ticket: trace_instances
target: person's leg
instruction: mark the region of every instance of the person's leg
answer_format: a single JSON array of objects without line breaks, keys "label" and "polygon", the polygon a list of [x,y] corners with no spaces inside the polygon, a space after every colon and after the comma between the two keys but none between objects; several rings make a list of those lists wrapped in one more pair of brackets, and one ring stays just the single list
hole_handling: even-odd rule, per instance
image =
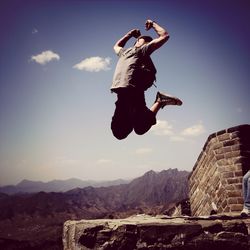
[{"label": "person's leg", "polygon": [[111,125],[111,129],[115,137],[120,140],[124,139],[132,132],[133,128],[131,116],[131,106],[130,101],[126,94],[126,91],[117,94],[117,100],[115,104],[116,106],[113,117],[112,118]]},{"label": "person's leg", "polygon": [[133,117],[134,130],[136,134],[141,135],[145,134],[152,126],[152,125],[156,124],[156,114],[148,108],[147,108],[145,100],[144,91],[140,91],[142,92],[135,92],[134,101],[134,108]]},{"label": "person's leg", "polygon": [[246,206],[244,207],[247,207],[250,211],[250,170],[244,175],[243,180],[243,194],[244,202]]},{"label": "person's leg", "polygon": [[156,124],[156,116],[159,110],[167,105],[178,105],[178,106],[182,105],[182,101],[176,97],[175,97],[158,92],[157,91],[156,99],[154,103],[150,109],[147,108],[145,102],[144,91],[143,94],[139,95],[136,99],[140,101],[136,104],[136,113],[134,126],[134,130],[137,134],[141,135],[147,132],[152,126]]},{"label": "person's leg", "polygon": [[246,200],[248,192],[248,182],[250,175],[250,171],[249,171],[243,176],[242,183],[243,193],[243,197],[244,201]]},{"label": "person's leg", "polygon": [[249,215],[250,213],[250,169],[243,177],[242,184],[242,188],[244,204],[243,211],[242,209],[241,215]]},{"label": "person's leg", "polygon": [[158,92],[157,91],[156,99],[154,103],[150,109],[155,115],[157,114],[160,109],[165,107],[167,105],[174,105],[181,106],[182,104],[182,102],[179,98],[169,95]]},{"label": "person's leg", "polygon": [[162,106],[160,102],[156,102],[151,106],[150,110],[156,115],[161,108]]}]

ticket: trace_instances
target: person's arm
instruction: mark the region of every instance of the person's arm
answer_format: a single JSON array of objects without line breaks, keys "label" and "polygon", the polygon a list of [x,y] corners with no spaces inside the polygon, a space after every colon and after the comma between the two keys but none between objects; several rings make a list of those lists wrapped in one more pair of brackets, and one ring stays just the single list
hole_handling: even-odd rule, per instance
[{"label": "person's arm", "polygon": [[136,38],[140,36],[140,31],[138,29],[134,29],[130,31],[116,42],[113,48],[114,48],[115,53],[118,54],[119,54],[120,50],[124,47],[127,42],[131,37],[135,37]]},{"label": "person's arm", "polygon": [[146,31],[152,28],[153,28],[158,35],[158,37],[152,40],[149,44],[150,49],[151,53],[162,46],[169,38],[169,34],[166,29],[165,29],[158,24],[154,21],[150,20],[147,20],[145,24]]}]

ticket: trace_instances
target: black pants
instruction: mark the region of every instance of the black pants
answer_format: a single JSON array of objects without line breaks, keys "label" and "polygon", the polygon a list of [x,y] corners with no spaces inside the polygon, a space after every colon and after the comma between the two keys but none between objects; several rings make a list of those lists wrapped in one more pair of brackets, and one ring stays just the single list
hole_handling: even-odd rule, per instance
[{"label": "black pants", "polygon": [[147,108],[145,100],[144,91],[140,91],[133,89],[127,89],[123,88],[125,89],[120,89],[117,93],[116,109],[112,118],[111,127],[113,134],[116,138],[120,140],[125,138],[134,130],[136,134],[141,135],[145,133],[150,129],[152,125],[156,124],[156,120],[155,115],[151,110]]}]

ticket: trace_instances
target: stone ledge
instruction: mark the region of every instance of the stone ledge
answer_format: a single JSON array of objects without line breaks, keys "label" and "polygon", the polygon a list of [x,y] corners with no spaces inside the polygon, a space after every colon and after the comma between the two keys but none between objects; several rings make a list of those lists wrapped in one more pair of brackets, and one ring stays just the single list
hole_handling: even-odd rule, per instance
[{"label": "stone ledge", "polygon": [[250,248],[249,237],[250,218],[243,218],[237,215],[218,215],[198,217],[187,217],[189,216],[175,217],[161,216],[153,217],[145,215],[138,215],[124,219],[108,219],[92,220],[66,221],[64,224],[63,238],[64,250],[85,250],[89,249],[104,250],[114,250],[153,249],[192,250],[219,249],[226,246],[228,250],[236,249],[241,250],[246,250]]}]

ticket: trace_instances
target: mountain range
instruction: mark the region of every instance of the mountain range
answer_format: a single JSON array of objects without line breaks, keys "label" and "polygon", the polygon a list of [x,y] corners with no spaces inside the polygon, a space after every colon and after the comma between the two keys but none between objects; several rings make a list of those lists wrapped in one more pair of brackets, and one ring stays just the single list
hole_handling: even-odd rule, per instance
[{"label": "mountain range", "polygon": [[118,180],[108,181],[101,181],[87,180],[85,181],[80,179],[74,178],[69,178],[71,179],[63,180],[53,180],[48,182],[36,181],[27,180],[25,179],[16,185],[8,185],[0,187],[0,193],[10,194],[25,193],[35,193],[43,191],[46,192],[65,192],[72,189],[77,188],[84,188],[88,186],[97,187],[103,187],[116,185],[128,183],[129,181],[130,180],[116,179]]},{"label": "mountain range", "polygon": [[[20,248],[23,243],[23,248],[17,249],[34,249],[29,247],[33,244],[37,244],[35,249],[61,249],[62,226],[65,221],[71,219],[119,218],[123,218],[133,214],[143,213],[152,214],[157,214],[162,213],[173,204],[187,198],[188,196],[188,178],[189,172],[175,169],[169,169],[158,172],[150,171],[128,183],[104,187],[94,187],[90,186],[83,188],[75,188],[65,192],[55,192],[21,193],[11,195],[0,193],[0,249],[9,249],[5,247],[10,243],[15,245],[17,243]],[[45,248],[48,244],[49,248]]]}]

